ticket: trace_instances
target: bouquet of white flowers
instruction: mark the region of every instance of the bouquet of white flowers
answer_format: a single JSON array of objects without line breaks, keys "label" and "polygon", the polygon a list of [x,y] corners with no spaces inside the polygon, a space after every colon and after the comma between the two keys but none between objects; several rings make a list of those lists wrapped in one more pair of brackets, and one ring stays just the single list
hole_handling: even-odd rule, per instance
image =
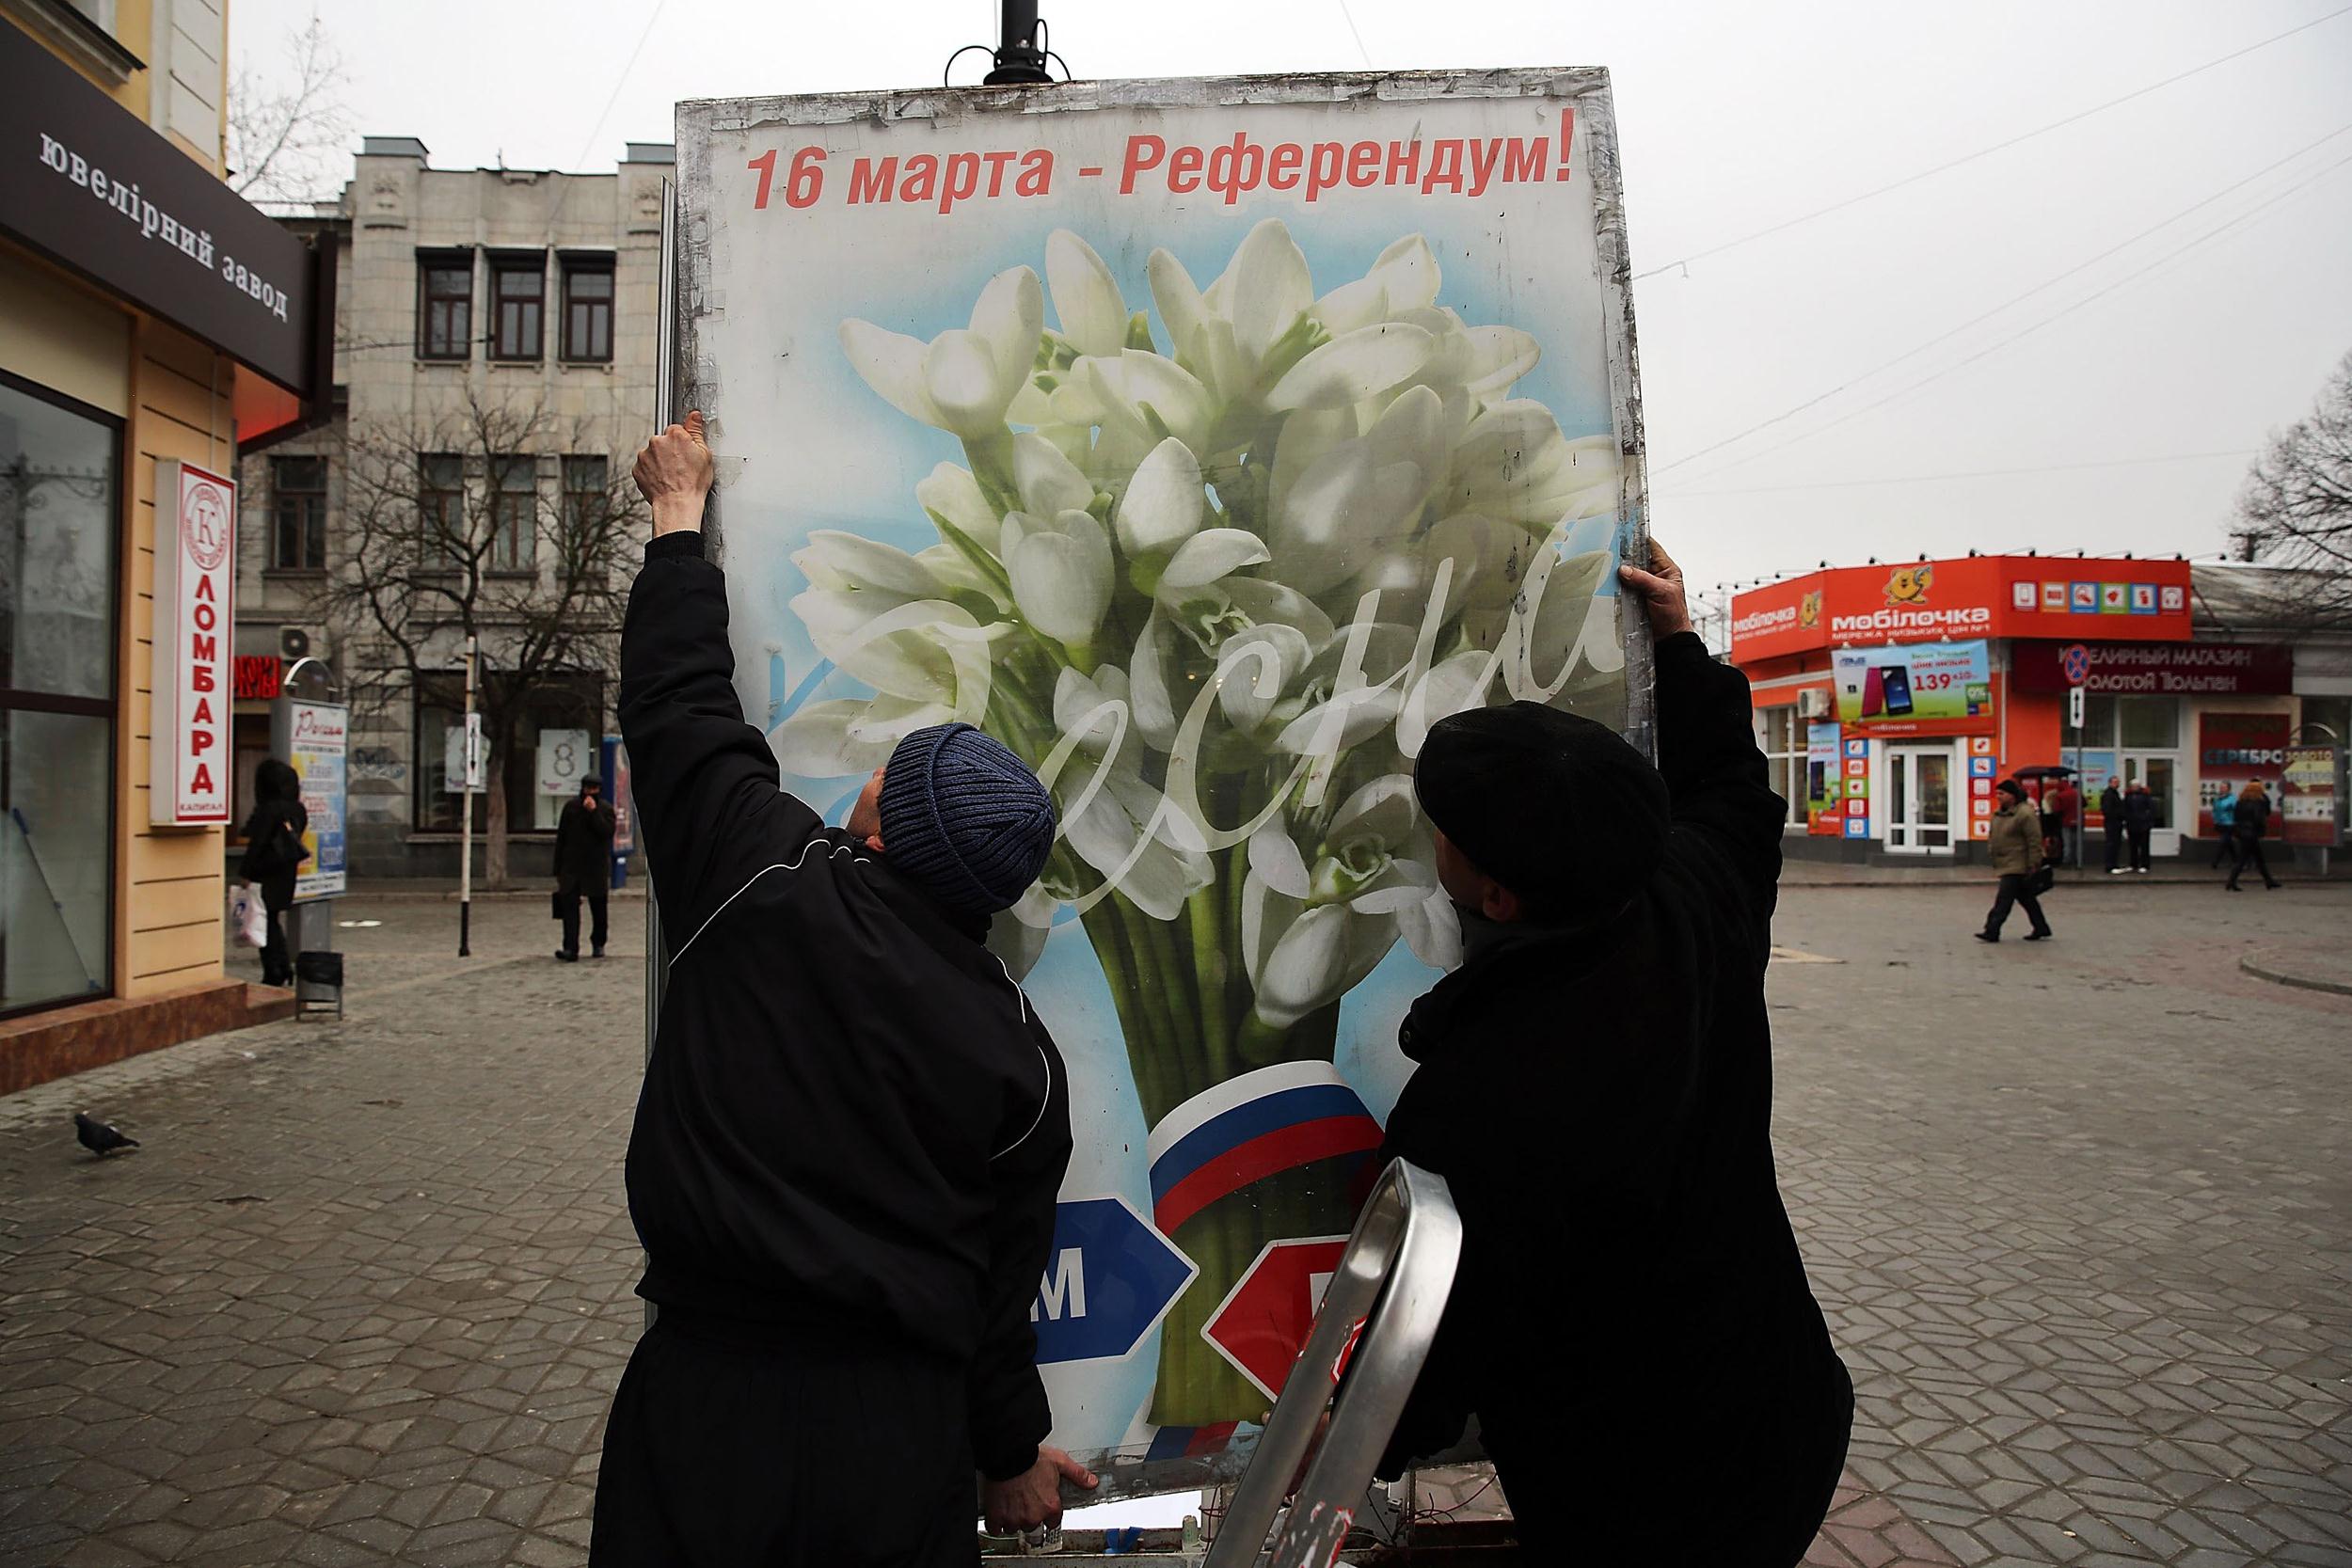
[{"label": "bouquet of white flowers", "polygon": [[[1508,325],[1470,326],[1439,303],[1439,263],[1419,234],[1390,245],[1365,277],[1316,296],[1305,255],[1280,221],[1251,230],[1222,276],[1203,291],[1165,249],[1147,264],[1159,333],[1083,238],[1057,230],[1046,244],[1044,287],[1026,265],[993,277],[963,328],[923,341],[850,319],[839,338],[859,375],[901,413],[960,438],[964,464],[944,463],[914,488],[941,542],[914,554],[844,532],[816,531],[794,559],[810,584],[792,603],[818,652],[872,694],[801,706],[772,736],[786,769],[814,779],[870,771],[913,729],[954,719],[978,725],[1036,767],[1060,806],[1060,839],[1044,877],[992,939],[1016,975],[1026,973],[1065,908],[1080,920],[1110,984],[1146,1124],[1158,1129],[1203,1092],[1275,1064],[1330,1062],[1342,999],[1402,940],[1430,966],[1455,964],[1460,942],[1409,774],[1430,723],[1491,700],[1546,700],[1623,726],[1625,696],[1611,568],[1621,474],[1614,436],[1565,437],[1547,408],[1508,395],[1539,358],[1534,339]],[[1265,1400],[1200,1337],[1203,1322],[1268,1240],[1345,1233],[1363,1139],[1337,1155],[1316,1151],[1160,1221],[1201,1272],[1165,1323],[1152,1420],[1188,1426],[1249,1418]]]}]

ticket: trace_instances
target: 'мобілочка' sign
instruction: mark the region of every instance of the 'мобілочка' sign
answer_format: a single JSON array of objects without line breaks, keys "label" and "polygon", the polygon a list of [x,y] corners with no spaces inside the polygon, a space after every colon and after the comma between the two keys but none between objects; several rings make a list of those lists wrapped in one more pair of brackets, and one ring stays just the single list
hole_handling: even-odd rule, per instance
[{"label": "'\u043c\u043e\u0431\u0456\u043b\u043e\u0447\u043a\u0430' sign", "polygon": [[1730,655],[1736,664],[1814,649],[1977,638],[2160,642],[2186,641],[2191,637],[2191,568],[2183,561],[2003,556],[1827,569],[1740,594],[1733,601]]},{"label": "'\u043c\u043e\u0431\u0456\u043b\u043e\u0447\u043a\u0430' sign", "polygon": [[233,482],[176,459],[157,464],[158,533],[155,562],[151,755],[151,821],[157,825],[227,824],[231,818],[230,736],[232,687],[229,630],[232,622],[235,488]]}]

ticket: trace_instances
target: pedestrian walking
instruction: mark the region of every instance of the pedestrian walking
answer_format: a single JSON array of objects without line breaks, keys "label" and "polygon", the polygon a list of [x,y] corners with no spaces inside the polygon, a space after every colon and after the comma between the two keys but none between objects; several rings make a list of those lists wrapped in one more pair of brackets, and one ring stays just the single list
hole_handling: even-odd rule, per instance
[{"label": "pedestrian walking", "polygon": [[2144,782],[2135,782],[2126,793],[2123,803],[2123,813],[2129,842],[2131,867],[2136,874],[2148,874],[2151,869],[2151,840],[2156,814],[2154,799]]},{"label": "pedestrian walking", "polygon": [[2078,866],[2081,861],[2082,792],[2072,778],[2060,778],[2045,798],[2057,816],[2059,832],[2059,860],[2061,864]]},{"label": "pedestrian walking", "polygon": [[2259,781],[2251,781],[2239,792],[2234,808],[2234,831],[2239,852],[2225,887],[2231,891],[2239,891],[2239,879],[2249,862],[2261,872],[2266,888],[2275,889],[2280,885],[2268,870],[2262,845],[2272,811],[2265,786]]},{"label": "pedestrian walking", "polygon": [[2233,863],[2233,879],[2240,857],[2235,827],[2236,792],[2225,790],[2215,797],[2210,806],[2212,820],[2218,840],[2210,868],[2218,868],[2226,858]]},{"label": "pedestrian walking", "polygon": [[[1653,572],[1625,571],[1626,590],[1645,599],[1655,641],[1658,768],[1601,724],[1528,701],[1459,714],[1434,724],[1415,764],[1415,790],[1436,835],[1437,876],[1463,915],[1465,961],[1411,1006],[1399,1038],[1417,1067],[1391,1116],[1384,1156],[1408,1159],[1447,1178],[1463,1226],[1462,1259],[1437,1339],[1380,1467],[1385,1475],[1457,1442],[1474,1413],[1532,1560],[1645,1561],[1694,1474],[1708,1476],[1708,1560],[1772,1568],[1799,1561],[1824,1516],[1848,1442],[1853,1395],[1816,1303],[1776,1185],[1768,1134],[1773,1073],[1764,982],[1784,815],[1753,735],[1748,684],[1690,631],[1680,571],[1653,545]],[[1584,1000],[1572,1019],[1559,1006],[1565,987]]]},{"label": "pedestrian walking", "polygon": [[307,810],[301,802],[300,778],[288,763],[271,756],[258,763],[254,778],[255,803],[242,832],[246,846],[238,868],[239,886],[261,888],[266,921],[266,939],[262,953],[263,983],[276,988],[292,984],[294,966],[280,918],[293,903],[301,863],[310,855],[303,841],[308,829]]},{"label": "pedestrian walking", "polygon": [[2035,884],[2045,859],[2038,815],[2026,798],[2024,786],[2014,780],[2002,780],[1995,789],[2001,806],[1992,818],[1988,837],[1988,849],[1997,879],[1995,898],[1982,928],[1974,933],[1979,942],[1999,942],[2002,927],[2013,906],[2022,907],[2031,926],[2026,941],[2046,940],[2054,935],[2040,905]]},{"label": "pedestrian walking", "polygon": [[2125,836],[2125,799],[2119,777],[2110,776],[2100,797],[2100,809],[2103,818],[2102,833],[2106,870],[2110,875],[2124,874],[2125,867],[2120,863]]},{"label": "pedestrian walking", "polygon": [[973,1568],[975,1512],[1004,1532],[1059,1519],[1062,1482],[1091,1487],[1093,1476],[1044,1440],[1053,1425],[1029,1315],[1053,1242],[1057,1191],[1072,1149],[1066,1070],[1048,1031],[984,940],[991,916],[1017,902],[1041,872],[1056,834],[1054,803],[1029,767],[968,723],[934,724],[904,736],[835,829],[779,784],[777,760],[761,731],[743,721],[734,679],[725,577],[703,553],[702,515],[714,470],[699,413],[654,438],[634,468],[655,524],[624,620],[618,708],[671,964],[626,1160],[628,1210],[647,1259],[638,1291],[660,1310],[631,1354],[608,1421],[588,1550],[593,1567],[850,1563]]},{"label": "pedestrian walking", "polygon": [[554,857],[557,884],[554,900],[563,929],[563,943],[554,957],[569,963],[580,958],[580,900],[584,895],[590,909],[592,956],[603,958],[608,936],[608,893],[611,877],[611,850],[617,828],[612,805],[602,800],[600,779],[592,776],[582,779],[577,798],[565,805],[559,817]]}]

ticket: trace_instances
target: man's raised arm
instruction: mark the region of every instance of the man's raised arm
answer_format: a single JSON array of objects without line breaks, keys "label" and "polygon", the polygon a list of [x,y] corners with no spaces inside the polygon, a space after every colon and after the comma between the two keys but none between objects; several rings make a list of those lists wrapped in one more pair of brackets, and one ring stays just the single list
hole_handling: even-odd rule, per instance
[{"label": "man's raised arm", "polygon": [[1713,660],[1690,622],[1681,569],[1652,541],[1650,571],[1625,564],[1620,577],[1645,605],[1653,634],[1659,766],[1669,788],[1674,827],[1703,835],[1723,860],[1748,905],[1768,920],[1775,898],[1786,806],[1770,786],[1768,766],[1755,737],[1748,681],[1738,670]]},{"label": "man's raised arm", "polygon": [[632,767],[632,785],[663,916],[673,945],[685,942],[708,914],[762,866],[797,855],[822,824],[810,808],[780,789],[775,759],[761,733],[744,721],[734,685],[724,575],[704,557],[701,524],[714,468],[698,411],[654,437],[637,460],[633,477],[652,509],[655,533],[629,597],[622,641],[619,720]]}]

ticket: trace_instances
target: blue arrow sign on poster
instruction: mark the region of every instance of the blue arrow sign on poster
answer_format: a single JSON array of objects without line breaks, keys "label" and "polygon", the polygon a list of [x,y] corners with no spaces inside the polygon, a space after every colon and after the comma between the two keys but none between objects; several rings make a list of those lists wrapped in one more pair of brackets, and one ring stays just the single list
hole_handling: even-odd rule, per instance
[{"label": "blue arrow sign on poster", "polygon": [[1199,1268],[1121,1197],[1112,1196],[1065,1200],[1057,1205],[1056,1231],[1039,1295],[1029,1312],[1038,1336],[1039,1365],[1124,1356],[1142,1341],[1197,1275]]}]

